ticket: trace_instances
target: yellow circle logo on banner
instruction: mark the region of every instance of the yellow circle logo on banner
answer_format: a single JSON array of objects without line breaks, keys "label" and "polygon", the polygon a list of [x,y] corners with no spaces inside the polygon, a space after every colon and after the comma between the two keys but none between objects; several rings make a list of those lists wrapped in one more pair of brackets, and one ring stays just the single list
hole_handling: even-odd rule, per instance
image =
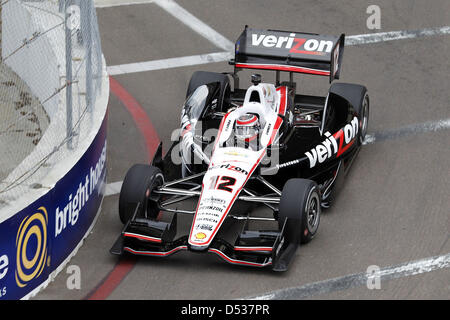
[{"label": "yellow circle logo on banner", "polygon": [[15,276],[17,285],[20,287],[25,287],[27,283],[36,278],[39,277],[44,269],[48,256],[47,240],[48,234],[47,228],[48,222],[48,215],[45,207],[40,207],[36,213],[30,216],[27,216],[22,222],[17,233],[16,240],[16,271]]}]

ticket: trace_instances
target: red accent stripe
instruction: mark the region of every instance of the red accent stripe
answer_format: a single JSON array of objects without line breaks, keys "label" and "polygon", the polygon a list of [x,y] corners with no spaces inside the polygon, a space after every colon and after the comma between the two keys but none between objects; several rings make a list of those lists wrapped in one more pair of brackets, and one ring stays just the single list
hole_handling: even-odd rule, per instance
[{"label": "red accent stripe", "polygon": [[94,290],[95,291],[91,293],[84,299],[91,300],[103,300],[107,299],[110,295],[135,266],[136,260],[135,258],[130,258],[125,260],[123,259],[120,260],[113,269],[104,279]]},{"label": "red accent stripe", "polygon": [[252,266],[259,267],[263,267],[269,265],[271,265],[271,262],[270,262],[266,264],[255,263],[239,260],[232,259],[227,256],[222,252],[216,249],[208,249],[209,252],[212,252],[217,254],[222,258],[228,262],[234,264],[239,264]]},{"label": "red accent stripe", "polygon": [[125,247],[124,250],[129,252],[133,254],[140,255],[162,256],[167,256],[179,251],[187,249],[187,246],[180,246],[166,252],[157,252],[143,251],[139,251],[131,249],[132,248]]},{"label": "red accent stripe", "polygon": [[337,140],[339,139],[339,142],[338,151],[336,155],[336,157],[338,157],[342,155],[349,147],[351,147],[356,139],[355,138],[348,143],[345,147],[343,147],[344,141],[344,133],[343,129],[341,129],[332,136]]},{"label": "red accent stripe", "polygon": [[272,248],[270,247],[235,247],[234,250],[237,251],[272,251]]},{"label": "red accent stripe", "polygon": [[238,118],[237,123],[237,124],[242,125],[244,125],[252,123],[257,121],[257,117],[254,115],[252,115],[254,116],[247,120],[239,120]]},{"label": "red accent stripe", "polygon": [[[287,92],[287,88],[288,87],[285,86],[277,88],[277,92],[278,90],[280,94],[280,100],[279,115],[284,116],[286,112],[287,108],[287,99],[288,95]],[[268,146],[270,146],[275,138],[278,131],[281,126],[283,119],[280,117],[278,117],[273,130],[272,133]]]},{"label": "red accent stripe", "polygon": [[127,237],[136,238],[141,240],[145,240],[148,241],[161,243],[162,241],[161,239],[153,237],[136,234],[130,233],[124,233],[123,235]]},{"label": "red accent stripe", "polygon": [[252,136],[254,137],[247,138],[246,137],[245,142],[250,142],[254,141],[257,137],[257,135]]},{"label": "red accent stripe", "polygon": [[[340,156],[352,146],[355,141],[355,139],[354,139],[348,143],[345,147],[339,149],[338,153],[337,153],[336,157],[339,157]],[[344,137],[342,136],[341,138],[343,139]]]},{"label": "red accent stripe", "polygon": [[278,117],[272,132],[272,134],[269,142],[268,145],[269,146],[273,143],[273,139],[274,140],[279,129],[283,121],[282,118]]},{"label": "red accent stripe", "polygon": [[191,130],[192,127],[190,123],[184,128],[184,129],[181,134],[181,138],[182,137]]},{"label": "red accent stripe", "polygon": [[279,114],[283,116],[285,115],[287,107],[287,98],[288,96],[287,91],[287,87],[285,86],[283,86],[276,89],[280,94],[280,101]]},{"label": "red accent stripe", "polygon": [[[145,140],[149,162],[151,160],[159,145],[160,139],[157,133],[145,111],[135,98],[131,96],[121,84],[112,77],[109,77],[111,93],[117,97],[126,108],[131,115],[142,136]],[[93,300],[103,300],[109,297],[110,295],[133,268],[136,263],[136,259],[121,259],[113,269],[97,287],[84,299]]]},{"label": "red accent stripe", "polygon": [[256,69],[271,70],[287,71],[292,72],[297,72],[311,74],[327,76],[331,75],[329,71],[324,71],[299,67],[293,66],[274,65],[266,64],[236,64],[235,66],[238,68]]}]

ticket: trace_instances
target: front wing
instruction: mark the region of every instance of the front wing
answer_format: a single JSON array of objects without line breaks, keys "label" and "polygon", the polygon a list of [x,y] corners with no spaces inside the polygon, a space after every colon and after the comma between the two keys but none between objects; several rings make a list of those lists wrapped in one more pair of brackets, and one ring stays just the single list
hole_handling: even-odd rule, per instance
[{"label": "front wing", "polygon": [[[283,242],[284,237],[283,232],[269,231],[246,231],[238,232],[234,237],[226,232],[219,232],[209,246],[202,251],[198,251],[191,247],[188,242],[189,234],[177,234],[177,214],[174,214],[171,222],[165,222],[133,217],[125,226],[110,251],[113,255],[121,255],[125,253],[136,255],[159,257],[167,257],[180,251],[186,250],[204,253],[213,253],[229,263],[239,265],[257,267],[270,267],[276,271],[286,271],[297,247]],[[137,212],[139,203],[134,211]]]}]

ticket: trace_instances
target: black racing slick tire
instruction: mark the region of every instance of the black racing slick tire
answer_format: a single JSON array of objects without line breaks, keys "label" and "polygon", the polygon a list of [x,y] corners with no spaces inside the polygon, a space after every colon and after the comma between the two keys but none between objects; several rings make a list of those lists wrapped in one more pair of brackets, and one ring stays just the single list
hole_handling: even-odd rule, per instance
[{"label": "black racing slick tire", "polygon": [[230,95],[231,90],[229,77],[226,75],[221,73],[201,71],[197,71],[193,73],[193,74],[188,85],[187,93],[186,94],[186,99],[200,86],[212,83],[219,82],[220,86],[219,106],[221,107],[228,102]]},{"label": "black racing slick tire", "polygon": [[370,106],[369,97],[369,96],[366,92],[363,98],[361,106],[360,115],[360,130],[359,141],[361,145],[365,141],[368,127]]},{"label": "black racing slick tire", "polygon": [[282,191],[279,208],[279,225],[281,229],[284,225],[285,240],[290,243],[305,244],[311,241],[316,234],[319,226],[321,210],[320,197],[318,186],[314,181],[306,179],[299,179],[295,178],[287,181]]},{"label": "black racing slick tire", "polygon": [[153,166],[141,164],[136,164],[129,169],[126,175],[121,188],[119,199],[119,216],[122,223],[125,224],[132,218],[137,204],[141,203],[137,215],[139,217],[146,217],[152,219],[156,218],[159,212],[157,204],[158,198],[151,194],[154,188],[163,184],[164,180],[163,174],[159,168]]}]

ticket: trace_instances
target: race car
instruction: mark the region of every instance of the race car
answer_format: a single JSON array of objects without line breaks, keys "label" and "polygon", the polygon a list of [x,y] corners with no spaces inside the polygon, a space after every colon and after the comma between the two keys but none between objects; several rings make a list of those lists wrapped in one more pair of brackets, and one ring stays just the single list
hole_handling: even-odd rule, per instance
[{"label": "race car", "polygon": [[[125,226],[110,252],[119,255],[126,253],[149,256],[165,257],[182,250],[203,253],[213,253],[233,264],[271,268],[275,271],[287,271],[298,247],[311,241],[317,233],[322,210],[331,205],[364,141],[368,126],[369,112],[369,99],[366,87],[357,84],[333,83],[325,97],[297,94],[293,73],[303,73],[329,77],[330,84],[340,76],[345,35],[336,37],[276,30],[259,30],[246,27],[236,42],[234,59],[229,62],[234,68],[232,73],[194,72],[187,89],[186,100],[181,110],[181,124],[176,139],[163,157],[161,144],[151,164],[135,164],[126,174],[119,197],[119,218]],[[264,82],[260,73],[251,75],[251,87],[240,89],[238,72],[245,69],[275,71],[275,83]],[[280,72],[289,72],[289,81],[280,82]]]}]

